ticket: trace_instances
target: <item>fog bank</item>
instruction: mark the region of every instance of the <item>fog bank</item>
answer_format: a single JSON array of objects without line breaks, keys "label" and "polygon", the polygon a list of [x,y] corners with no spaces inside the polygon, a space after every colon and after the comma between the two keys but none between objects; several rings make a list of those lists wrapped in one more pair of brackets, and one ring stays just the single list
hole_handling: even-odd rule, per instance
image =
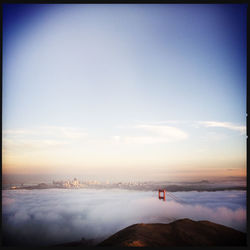
[{"label": "fog bank", "polygon": [[246,191],[190,192],[177,192],[173,193],[183,202],[179,203],[168,197],[165,202],[159,200],[157,192],[148,192],[121,190],[103,190],[83,189],[73,190],[51,189],[49,190],[4,190],[2,193],[2,223],[3,243],[6,245],[26,245],[43,246],[72,241],[79,241],[83,236],[86,240],[96,238],[100,240],[107,238],[112,234],[130,225],[138,223],[168,223],[174,220],[182,218],[189,218],[195,220],[207,220],[234,228],[246,232]]}]

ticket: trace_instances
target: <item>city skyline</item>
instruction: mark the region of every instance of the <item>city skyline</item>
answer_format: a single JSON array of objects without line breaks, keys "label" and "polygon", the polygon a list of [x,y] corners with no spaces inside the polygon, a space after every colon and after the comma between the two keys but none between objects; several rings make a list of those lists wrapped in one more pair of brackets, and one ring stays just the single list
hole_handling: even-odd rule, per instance
[{"label": "city skyline", "polygon": [[53,175],[91,175],[108,179],[122,179],[137,178],[160,180],[165,179],[246,176],[246,15],[247,5],[242,4],[200,5],[169,4],[163,5],[139,5],[43,4],[3,4],[3,128],[2,174]]}]

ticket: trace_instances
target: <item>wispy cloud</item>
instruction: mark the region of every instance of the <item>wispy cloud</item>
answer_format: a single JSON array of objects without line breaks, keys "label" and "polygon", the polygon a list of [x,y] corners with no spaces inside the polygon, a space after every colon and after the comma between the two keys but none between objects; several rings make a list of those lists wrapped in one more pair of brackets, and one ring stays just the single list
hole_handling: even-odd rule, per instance
[{"label": "wispy cloud", "polygon": [[15,149],[25,148],[27,147],[31,149],[32,148],[34,149],[39,148],[39,149],[44,147],[53,146],[58,146],[67,144],[67,141],[60,140],[42,139],[28,139],[30,138],[24,139],[25,138],[14,139],[4,138],[3,141],[3,146],[8,149],[10,148]]},{"label": "wispy cloud", "polygon": [[207,127],[211,127],[224,128],[236,131],[238,131],[242,134],[246,134],[246,126],[240,125],[235,124],[231,122],[212,121],[200,121],[182,120],[163,120],[161,121],[145,122],[145,124],[154,125],[166,125],[171,124],[180,125],[191,126],[197,128],[198,128],[201,126]]},{"label": "wispy cloud", "polygon": [[235,124],[229,122],[225,122],[209,121],[199,121],[198,124],[200,124],[206,127],[213,127],[224,128],[232,130],[238,131],[242,134],[245,134],[246,132],[246,126],[235,125]]},{"label": "wispy cloud", "polygon": [[144,125],[139,125],[135,126],[135,128],[142,129],[153,133],[160,136],[169,138],[170,139],[185,139],[188,137],[187,133],[178,128],[172,126],[160,125],[152,125],[142,124]]},{"label": "wispy cloud", "polygon": [[79,128],[67,127],[49,126],[40,127],[29,129],[3,130],[3,146],[4,150],[26,149],[38,149],[52,147],[56,147],[61,146],[75,142],[87,137],[88,135],[83,128]]},{"label": "wispy cloud", "polygon": [[130,144],[149,144],[162,143],[166,143],[176,141],[183,140],[188,138],[188,134],[182,130],[178,128],[171,126],[162,125],[140,124],[132,127],[133,131],[139,134],[143,131],[144,135],[137,135],[117,136],[113,136],[114,141],[118,142],[122,142]]},{"label": "wispy cloud", "polygon": [[49,126],[48,126],[44,127],[41,128],[43,129],[51,134],[58,135],[56,136],[63,137],[69,139],[79,139],[88,136],[88,133],[85,132],[85,129],[80,128],[68,127]]},{"label": "wispy cloud", "polygon": [[38,128],[26,129],[6,130],[3,131],[3,135],[6,136],[16,137],[19,136],[47,136],[59,138],[63,139],[75,139],[85,137],[88,135],[85,131],[84,129],[80,128],[67,127],[51,126],[43,126]]}]

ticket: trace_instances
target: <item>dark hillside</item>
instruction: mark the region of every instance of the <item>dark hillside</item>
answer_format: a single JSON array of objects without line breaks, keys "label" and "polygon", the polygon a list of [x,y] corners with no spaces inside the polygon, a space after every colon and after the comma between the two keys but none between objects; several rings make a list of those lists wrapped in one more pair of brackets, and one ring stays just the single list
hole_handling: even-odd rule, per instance
[{"label": "dark hillside", "polygon": [[135,246],[141,246],[145,247],[150,246],[154,247],[161,246],[246,246],[246,234],[228,227],[207,221],[193,221],[189,219],[181,219],[168,224],[136,224],[128,227],[118,232],[102,242],[97,246],[122,246],[126,247]]}]

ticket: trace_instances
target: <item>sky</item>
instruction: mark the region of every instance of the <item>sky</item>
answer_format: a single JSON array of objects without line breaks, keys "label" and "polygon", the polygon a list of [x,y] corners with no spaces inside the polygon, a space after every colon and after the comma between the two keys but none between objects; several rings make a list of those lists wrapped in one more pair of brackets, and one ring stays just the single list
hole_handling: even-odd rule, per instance
[{"label": "sky", "polygon": [[4,190],[2,197],[2,208],[3,218],[2,237],[4,245],[13,246],[46,246],[68,242],[79,241],[83,238],[88,239],[96,239],[100,242],[116,232],[134,224],[141,223],[169,223],[178,219],[188,218],[195,221],[204,220],[208,220],[215,223],[224,225],[246,233],[246,191],[189,192],[177,192],[174,194],[184,202],[176,202],[167,195],[165,202],[158,200],[158,192],[149,192],[122,190],[102,190],[84,189],[72,190],[52,189],[50,190]]},{"label": "sky", "polygon": [[76,175],[89,176],[99,179],[156,180],[187,178],[201,178],[215,176],[246,176],[246,22],[247,4],[241,4],[186,4],[145,5],[107,4],[3,4],[3,83],[2,128],[3,132],[2,167],[2,174]]}]

